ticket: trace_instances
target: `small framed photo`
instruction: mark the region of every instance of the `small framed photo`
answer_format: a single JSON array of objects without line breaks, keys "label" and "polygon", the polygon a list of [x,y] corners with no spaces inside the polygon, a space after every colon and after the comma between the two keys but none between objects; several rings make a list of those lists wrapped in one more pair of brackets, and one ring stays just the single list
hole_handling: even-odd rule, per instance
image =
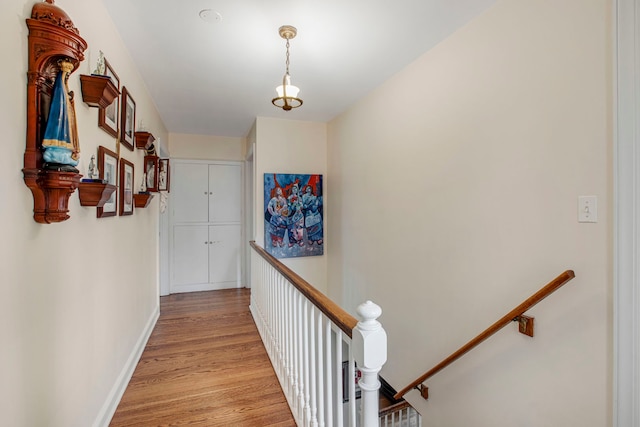
[{"label": "small framed photo", "polygon": [[[102,146],[98,146],[98,165],[99,179],[103,179],[109,184],[117,186],[118,170],[118,157],[116,153]],[[110,199],[101,207],[97,207],[97,218],[116,216],[117,204],[117,196],[118,192],[114,191],[111,195]]]},{"label": "small framed photo", "polygon": [[158,191],[165,191],[170,192],[170,168],[169,159],[160,159],[158,166]]},{"label": "small framed photo", "polygon": [[149,192],[158,192],[158,163],[159,157],[155,156],[144,156],[144,168],[146,179],[146,190]]},{"label": "small framed photo", "polygon": [[121,216],[133,214],[133,196],[134,174],[134,164],[121,157],[120,162],[120,206],[119,213]]},{"label": "small framed photo", "polygon": [[[113,137],[117,137],[119,128],[118,126],[119,118],[119,97],[116,97],[112,103],[105,108],[99,108],[98,119],[98,126]],[[105,68],[104,75],[110,77],[115,86],[120,90],[120,80],[107,60],[105,58],[104,62]]]},{"label": "small framed photo", "polygon": [[130,151],[134,151],[135,137],[135,125],[136,105],[134,100],[125,86],[123,86],[122,93],[122,107],[120,125],[120,142],[127,147]]}]

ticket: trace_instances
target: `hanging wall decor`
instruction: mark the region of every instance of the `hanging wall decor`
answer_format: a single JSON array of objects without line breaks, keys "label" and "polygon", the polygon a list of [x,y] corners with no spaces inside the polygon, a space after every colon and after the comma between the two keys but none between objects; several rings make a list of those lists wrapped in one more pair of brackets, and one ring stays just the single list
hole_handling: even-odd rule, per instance
[{"label": "hanging wall decor", "polygon": [[285,258],[323,255],[324,246],[323,229],[323,216],[322,175],[316,174],[285,174],[269,173],[264,175],[265,249],[276,258]]},{"label": "hanging wall decor", "polygon": [[144,156],[144,171],[146,179],[146,191],[151,192],[158,192],[158,162],[159,158],[156,155]]},{"label": "hanging wall decor", "polygon": [[[98,126],[110,135],[114,137],[118,137],[119,125],[119,111],[120,105],[119,96],[118,96],[106,107],[100,107],[98,114]],[[104,75],[110,78],[111,81],[117,89],[119,94],[120,80],[109,62],[104,58]]]},{"label": "hanging wall decor", "polygon": [[170,192],[170,168],[169,159],[160,159],[158,165],[158,191],[165,191]]},{"label": "hanging wall decor", "polygon": [[119,212],[120,216],[129,215],[133,214],[134,205],[133,196],[134,174],[134,164],[124,158],[120,158],[120,207]]},{"label": "hanging wall decor", "polygon": [[122,93],[122,98],[120,130],[120,142],[127,147],[130,151],[134,151],[135,137],[135,128],[136,108],[136,104],[127,88],[123,86]]},{"label": "hanging wall decor", "polygon": [[[102,146],[98,146],[98,167],[99,179],[113,186],[117,186],[118,158],[117,154],[110,150]],[[117,198],[118,192],[114,191],[106,202],[102,206],[97,208],[97,218],[116,216],[117,204]]]},{"label": "hanging wall decor", "polygon": [[82,176],[76,168],[79,160],[80,149],[77,128],[73,92],[69,91],[68,80],[83,59],[87,44],[67,14],[51,0],[37,3],[33,6],[30,19],[25,20],[29,29],[28,42],[27,121],[23,174],[25,183],[32,193],[34,201],[34,220],[39,223],[52,223],[66,221],[69,217],[68,200],[79,184]]}]

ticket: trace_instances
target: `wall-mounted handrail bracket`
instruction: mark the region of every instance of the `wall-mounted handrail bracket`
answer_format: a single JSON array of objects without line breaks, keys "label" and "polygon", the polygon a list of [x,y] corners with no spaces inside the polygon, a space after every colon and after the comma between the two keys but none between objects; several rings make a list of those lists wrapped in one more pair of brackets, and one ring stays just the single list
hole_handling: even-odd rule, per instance
[{"label": "wall-mounted handrail bracket", "polygon": [[513,320],[514,322],[518,322],[519,328],[519,332],[530,337],[534,337],[534,318],[524,315],[518,315]]},{"label": "wall-mounted handrail bracket", "polygon": [[429,395],[428,392],[428,387],[423,384],[419,384],[414,387],[414,388],[419,391],[424,400],[428,400]]}]

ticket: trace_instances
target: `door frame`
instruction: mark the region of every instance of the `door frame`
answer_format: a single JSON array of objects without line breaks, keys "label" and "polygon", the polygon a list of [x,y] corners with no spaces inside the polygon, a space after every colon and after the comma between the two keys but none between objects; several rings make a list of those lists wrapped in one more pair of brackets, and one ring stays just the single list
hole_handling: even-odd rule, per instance
[{"label": "door frame", "polygon": [[640,140],[638,134],[640,122],[640,54],[638,50],[640,43],[640,0],[618,0],[613,2],[614,10],[614,133],[614,219],[613,246],[614,272],[613,379],[613,426],[618,427],[640,427],[640,217]]},{"label": "door frame", "polygon": [[255,190],[254,180],[255,174],[255,143],[250,143],[245,160],[244,178],[245,180],[245,193],[244,197],[245,209],[245,226],[243,229],[243,245],[246,245],[245,251],[244,273],[243,277],[246,288],[251,288],[251,249],[248,242],[255,239],[255,214],[254,210]]}]

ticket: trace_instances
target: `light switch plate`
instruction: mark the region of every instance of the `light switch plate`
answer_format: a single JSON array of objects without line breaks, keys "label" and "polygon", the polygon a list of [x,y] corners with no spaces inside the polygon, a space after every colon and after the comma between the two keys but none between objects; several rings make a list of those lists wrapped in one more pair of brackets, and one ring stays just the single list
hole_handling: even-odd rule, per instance
[{"label": "light switch plate", "polygon": [[597,222],[597,196],[579,196],[578,201],[578,222],[593,223]]}]

